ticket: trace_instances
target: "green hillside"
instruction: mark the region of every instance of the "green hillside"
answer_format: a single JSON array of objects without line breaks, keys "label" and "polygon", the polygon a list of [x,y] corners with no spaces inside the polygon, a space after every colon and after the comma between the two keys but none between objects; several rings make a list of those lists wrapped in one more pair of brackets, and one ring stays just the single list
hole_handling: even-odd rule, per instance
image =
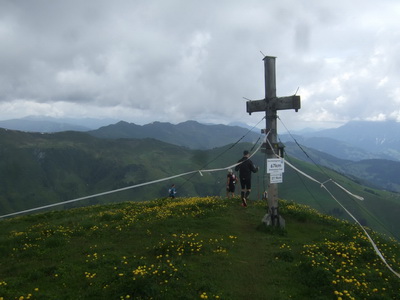
[{"label": "green hillside", "polygon": [[[214,197],[200,198],[182,198],[141,202],[131,202],[83,208],[19,217],[0,221],[0,299],[223,299],[400,299],[400,280],[385,267],[360,229],[350,224],[319,213],[311,208],[286,201],[280,201],[281,213],[287,222],[285,230],[265,226],[260,222],[266,211],[265,202],[253,200],[246,209],[239,205],[240,200]],[[387,261],[396,272],[400,270],[400,243],[370,232]]]},{"label": "green hillside", "polygon": [[[304,146],[299,147],[295,142],[287,142],[285,145],[285,150],[290,156],[306,162],[313,162],[319,165],[326,167],[355,178],[364,185],[378,189],[396,192],[400,192],[400,161],[389,160],[385,157],[378,159],[365,158],[361,160],[362,155],[358,155],[358,160],[348,160],[339,158],[341,152],[347,147],[341,146],[341,151],[337,151],[336,157],[332,155]],[[329,153],[336,151],[336,148],[332,146]],[[328,142],[326,146],[327,147],[331,146]]]},{"label": "green hillside", "polygon": [[[279,192],[280,198],[295,201],[296,203],[308,205],[323,213],[331,215],[338,218],[343,218],[348,220],[352,220],[338,203],[339,202],[363,225],[392,236],[400,241],[400,221],[398,217],[400,214],[400,194],[375,189],[364,186],[352,178],[347,177],[332,170],[318,166],[313,165],[288,157],[287,159],[299,169],[321,182],[325,182],[325,185],[334,196],[336,200],[324,189],[318,184],[306,178],[288,167],[285,170],[283,183],[279,185]],[[359,196],[364,197],[363,201],[358,200],[351,196],[333,183],[333,180],[352,193]]]},{"label": "green hillside", "polygon": [[[150,139],[136,140],[104,140],[95,138],[85,133],[67,132],[51,134],[27,133],[0,129],[0,175],[2,179],[0,183],[0,214],[4,214],[99,193],[174,175],[198,168],[202,162],[202,154],[195,151]],[[121,193],[117,196],[112,195],[102,198],[97,198],[86,201],[83,205],[135,199],[142,200],[158,198],[167,195],[168,183],[164,183],[159,185]],[[193,194],[197,192],[198,187],[189,182],[181,188],[180,193]],[[199,185],[207,187],[201,191],[203,195],[215,193],[214,189],[204,184],[201,177],[198,181]],[[177,182],[185,182],[181,178]]]},{"label": "green hillside", "polygon": [[[6,214],[114,190],[169,177],[191,171],[227,167],[238,161],[244,149],[251,149],[254,144],[242,143],[207,150],[193,150],[150,139],[137,140],[133,139],[109,140],[99,139],[84,133],[74,132],[65,132],[53,134],[27,133],[0,129],[0,216]],[[365,225],[400,240],[400,195],[365,187],[358,182],[330,170],[287,157],[295,165],[321,182],[332,178],[350,191],[365,198],[362,202],[350,197],[329,181],[327,186],[342,204]],[[170,183],[175,183],[178,189],[178,196],[185,197],[225,196],[226,170],[209,173],[205,172],[192,174],[142,187],[54,207],[51,209],[61,209],[125,201],[142,201],[165,197]],[[280,198],[292,200],[298,203],[309,205],[323,213],[346,219],[347,215],[337,202],[319,185],[307,179],[286,166],[283,183],[278,185]],[[253,175],[253,190],[250,199],[260,199],[265,189],[264,166],[265,154],[258,153],[251,159],[262,168],[259,173]]]}]

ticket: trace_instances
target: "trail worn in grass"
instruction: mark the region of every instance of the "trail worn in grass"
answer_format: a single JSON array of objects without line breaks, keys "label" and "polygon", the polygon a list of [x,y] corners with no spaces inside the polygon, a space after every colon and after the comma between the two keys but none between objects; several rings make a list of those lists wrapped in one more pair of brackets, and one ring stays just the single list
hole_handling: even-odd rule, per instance
[{"label": "trail worn in grass", "polygon": [[229,226],[238,234],[238,241],[235,248],[231,250],[232,258],[232,263],[230,267],[235,276],[231,286],[232,295],[230,295],[231,299],[287,299],[291,298],[296,299],[303,290],[308,290],[307,286],[300,284],[295,280],[293,280],[293,276],[296,271],[296,263],[300,257],[299,253],[302,249],[302,245],[304,242],[304,234],[312,239],[321,236],[320,231],[323,227],[305,223],[300,225],[298,223],[294,226],[288,222],[286,230],[282,230],[278,228],[267,228],[261,221],[267,210],[266,205],[261,202],[250,202],[248,207],[244,208],[238,205],[234,206],[231,212],[231,216]]}]

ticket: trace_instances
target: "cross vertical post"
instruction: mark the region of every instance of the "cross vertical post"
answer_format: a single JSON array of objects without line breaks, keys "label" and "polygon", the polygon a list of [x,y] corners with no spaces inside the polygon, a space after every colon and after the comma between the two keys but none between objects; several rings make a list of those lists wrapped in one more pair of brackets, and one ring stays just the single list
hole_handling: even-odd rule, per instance
[{"label": "cross vertical post", "polygon": [[[269,143],[266,144],[266,149],[267,159],[275,158],[275,153],[277,153],[277,110],[267,106],[276,98],[276,85],[275,62],[275,57],[270,57],[266,56],[263,60],[264,60],[265,93],[265,100],[267,104],[266,111],[266,132]],[[282,225],[284,228],[284,219],[279,217],[278,204],[278,183],[271,183],[270,176],[272,175],[267,173],[268,183],[267,189],[268,193],[267,201],[268,205],[268,212],[265,217],[267,223],[269,223],[273,226],[278,226]],[[267,169],[267,161],[265,161],[266,167]],[[275,148],[272,150],[270,145]]]},{"label": "cross vertical post", "polygon": [[[265,98],[261,100],[251,101],[247,101],[246,105],[248,114],[251,114],[252,112],[265,111],[266,124],[266,128],[263,132],[268,135],[264,150],[266,151],[265,171],[267,172],[268,160],[276,158],[276,154],[282,156],[279,145],[277,141],[277,110],[290,109],[295,109],[296,113],[300,107],[300,96],[278,97],[276,95],[276,85],[275,62],[276,57],[266,56],[264,58],[265,92]],[[285,227],[285,220],[279,215],[278,198],[278,183],[272,182],[271,177],[274,176],[270,173],[266,174],[267,182],[267,193],[268,212],[261,221],[267,225]]]}]

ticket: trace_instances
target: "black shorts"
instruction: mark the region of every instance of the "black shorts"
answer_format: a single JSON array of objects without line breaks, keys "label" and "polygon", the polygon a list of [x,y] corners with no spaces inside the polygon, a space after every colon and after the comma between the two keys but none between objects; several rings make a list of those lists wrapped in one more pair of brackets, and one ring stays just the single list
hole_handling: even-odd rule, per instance
[{"label": "black shorts", "polygon": [[235,191],[235,186],[233,183],[231,186],[230,184],[227,188],[227,192],[229,192],[234,193]]},{"label": "black shorts", "polygon": [[243,191],[245,189],[250,190],[251,188],[251,178],[240,178],[241,189],[242,187]]}]

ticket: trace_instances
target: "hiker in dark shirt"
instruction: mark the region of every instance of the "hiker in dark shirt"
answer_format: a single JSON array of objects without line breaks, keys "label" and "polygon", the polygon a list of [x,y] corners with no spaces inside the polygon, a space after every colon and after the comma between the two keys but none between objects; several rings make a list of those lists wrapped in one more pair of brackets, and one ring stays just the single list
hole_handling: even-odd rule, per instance
[{"label": "hiker in dark shirt", "polygon": [[243,157],[237,163],[241,163],[235,167],[235,170],[239,172],[239,178],[241,186],[241,193],[242,205],[246,207],[248,198],[251,191],[251,177],[252,173],[257,173],[258,169],[249,158],[249,151],[245,150],[243,153]]}]

